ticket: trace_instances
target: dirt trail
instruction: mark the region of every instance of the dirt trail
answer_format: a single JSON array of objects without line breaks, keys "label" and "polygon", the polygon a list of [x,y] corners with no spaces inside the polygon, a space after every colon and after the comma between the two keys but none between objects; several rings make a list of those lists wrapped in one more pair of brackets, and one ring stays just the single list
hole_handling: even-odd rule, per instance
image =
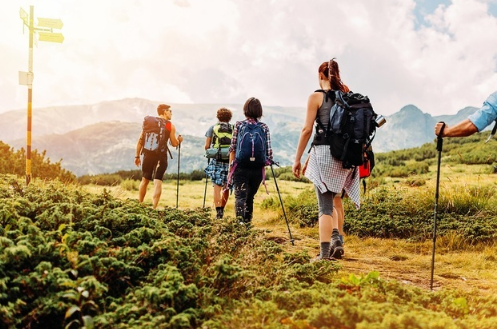
[{"label": "dirt trail", "polygon": [[[337,275],[344,276],[351,274],[358,276],[365,275],[376,270],[384,280],[396,280],[405,284],[429,290],[430,286],[432,253],[432,241],[427,241],[423,243],[408,242],[404,240],[378,239],[370,238],[362,239],[349,235],[345,239],[345,254],[343,259],[338,262],[343,266]],[[454,252],[448,252],[439,247],[436,249],[435,260],[433,290],[446,289],[455,289],[482,294],[497,294],[497,258],[495,254],[496,247],[489,247],[484,250],[478,250]],[[290,245],[288,231],[277,229],[268,233],[268,237],[283,245],[288,253],[307,249],[313,258],[318,252],[318,241],[317,237],[306,236],[305,232],[294,231],[295,246]]]}]

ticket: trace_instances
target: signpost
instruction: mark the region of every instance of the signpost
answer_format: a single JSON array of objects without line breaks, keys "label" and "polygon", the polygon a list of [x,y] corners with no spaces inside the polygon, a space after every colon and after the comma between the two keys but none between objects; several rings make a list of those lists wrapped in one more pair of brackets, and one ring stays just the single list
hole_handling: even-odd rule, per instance
[{"label": "signpost", "polygon": [[38,27],[43,27],[55,29],[62,29],[63,25],[62,21],[60,19],[42,18],[38,18]]},{"label": "signpost", "polygon": [[40,32],[38,33],[39,39],[37,40],[41,41],[54,42],[58,43],[62,43],[64,39],[63,35],[60,33],[52,33]]},{"label": "signpost", "polygon": [[62,43],[64,39],[63,35],[60,33],[54,33],[52,29],[60,29],[64,26],[60,19],[42,18],[38,18],[38,24],[34,26],[34,7],[30,5],[30,10],[29,14],[21,7],[19,13],[23,23],[23,27],[26,26],[29,30],[29,49],[28,72],[19,71],[19,84],[28,86],[27,120],[26,149],[26,185],[29,185],[31,178],[31,143],[32,121],[32,88],[34,76],[33,71],[33,52],[34,34],[38,32],[39,41]]}]

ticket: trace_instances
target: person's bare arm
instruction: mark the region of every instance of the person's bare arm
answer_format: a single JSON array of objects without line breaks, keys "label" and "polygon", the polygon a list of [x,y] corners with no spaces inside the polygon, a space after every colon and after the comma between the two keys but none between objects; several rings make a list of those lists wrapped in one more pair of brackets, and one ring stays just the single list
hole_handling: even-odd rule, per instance
[{"label": "person's bare arm", "polygon": [[210,137],[206,137],[206,139],[204,147],[205,150],[209,149],[211,144],[212,138]]},{"label": "person's bare arm", "polygon": [[179,134],[176,138],[176,132],[175,127],[172,123],[171,125],[171,129],[170,136],[169,141],[170,139],[170,144],[174,147],[178,146],[183,140],[182,136],[180,135]]},{"label": "person's bare arm", "polygon": [[144,133],[142,130],[142,132],[136,146],[135,157],[134,162],[137,167],[139,167],[141,164],[140,154],[141,154],[143,146],[142,143]]},{"label": "person's bare arm", "polygon": [[[446,125],[443,131],[443,135],[440,137],[460,137],[469,136],[479,131],[477,128],[469,119],[465,119],[452,127]],[[435,127],[435,135],[438,136],[442,127],[443,123],[437,123]]]},{"label": "person's bare arm", "polygon": [[302,168],[301,173],[302,175],[306,175],[305,174],[308,164],[310,157],[310,155],[309,155],[306,160]]},{"label": "person's bare arm", "polygon": [[307,106],[306,119],[302,130],[300,136],[297,148],[294,162],[292,170],[295,177],[300,178],[301,170],[301,163],[300,163],[302,155],[312,134],[314,122],[316,118],[318,108],[322,102],[322,97],[323,97],[321,93],[314,93],[309,96]]}]

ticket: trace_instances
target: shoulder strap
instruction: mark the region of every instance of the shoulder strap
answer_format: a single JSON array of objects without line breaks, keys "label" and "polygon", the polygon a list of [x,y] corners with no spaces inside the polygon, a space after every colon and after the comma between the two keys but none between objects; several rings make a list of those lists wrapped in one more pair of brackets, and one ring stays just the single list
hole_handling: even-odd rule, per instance
[{"label": "shoulder strap", "polygon": [[318,89],[313,92],[320,92],[324,93],[326,98],[325,99],[326,103],[328,100],[328,98],[331,98],[332,101],[335,101],[336,98],[335,91],[330,89],[326,91],[322,89]]},{"label": "shoulder strap", "polygon": [[214,146],[216,144],[218,137],[218,132],[220,125],[218,121],[212,128],[212,133],[211,146]]}]

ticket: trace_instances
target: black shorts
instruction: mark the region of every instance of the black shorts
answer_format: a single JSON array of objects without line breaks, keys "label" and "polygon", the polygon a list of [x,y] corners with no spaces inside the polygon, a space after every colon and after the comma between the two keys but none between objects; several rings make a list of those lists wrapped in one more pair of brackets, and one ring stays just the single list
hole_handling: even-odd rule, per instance
[{"label": "black shorts", "polygon": [[144,155],[142,165],[142,177],[148,180],[157,179],[162,180],[165,173],[167,169],[168,163],[167,158],[167,154],[162,154],[151,152],[144,152]]}]

